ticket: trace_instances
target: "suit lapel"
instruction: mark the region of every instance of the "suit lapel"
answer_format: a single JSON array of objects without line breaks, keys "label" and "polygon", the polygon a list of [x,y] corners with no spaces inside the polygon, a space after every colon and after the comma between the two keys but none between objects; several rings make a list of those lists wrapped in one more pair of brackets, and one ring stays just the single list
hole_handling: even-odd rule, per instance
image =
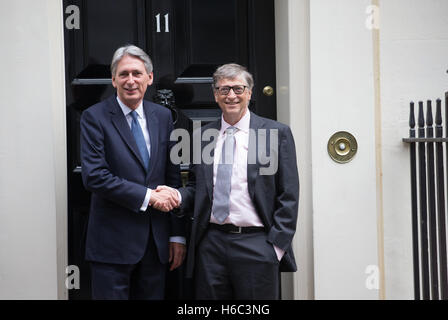
[{"label": "suit lapel", "polygon": [[[209,164],[204,163],[204,175],[206,183],[206,188],[210,199],[213,199],[213,172],[214,166],[213,162]],[[220,130],[221,126],[221,119],[220,119],[215,122],[211,124],[210,129],[213,129]],[[202,146],[201,150],[210,143],[212,142],[208,141],[202,141],[202,136],[201,139]],[[211,157],[213,160],[214,156],[214,147],[211,153]],[[216,141],[214,141],[214,142],[216,146]]]},{"label": "suit lapel", "polygon": [[144,164],[134,138],[132,134],[128,123],[125,116],[122,111],[116,99],[115,95],[110,98],[109,103],[112,123],[116,128],[120,135],[127,145],[131,151],[136,157],[144,169]]},{"label": "suit lapel", "polygon": [[[259,170],[259,156],[257,138],[260,133],[258,129],[264,128],[264,124],[261,118],[256,115],[251,111],[250,126],[249,138],[248,147],[248,153],[255,152],[255,155],[248,154],[247,175],[247,179],[249,195],[253,201],[254,199],[255,185]],[[251,157],[255,157],[255,164],[254,161],[250,161]]]},{"label": "suit lapel", "polygon": [[157,157],[158,148],[159,134],[159,123],[157,118],[154,114],[154,110],[149,102],[143,101],[143,106],[145,114],[150,141],[150,159],[148,176],[150,176],[154,169],[156,163]]}]

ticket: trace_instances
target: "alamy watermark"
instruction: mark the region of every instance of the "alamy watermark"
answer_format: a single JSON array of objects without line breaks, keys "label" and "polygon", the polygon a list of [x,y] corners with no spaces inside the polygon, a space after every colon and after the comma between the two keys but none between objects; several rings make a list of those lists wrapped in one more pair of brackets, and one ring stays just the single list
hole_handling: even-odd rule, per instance
[{"label": "alamy watermark", "polygon": [[68,290],[76,289],[80,289],[80,271],[78,266],[74,265],[70,265],[68,266],[67,266],[65,271],[68,276],[67,276],[65,281],[65,285]]},{"label": "alamy watermark", "polygon": [[368,265],[365,270],[365,274],[367,274],[367,279],[366,277],[365,285],[368,290],[379,290],[379,277],[380,273],[379,268],[377,265]]},{"label": "alamy watermark", "polygon": [[[193,136],[191,137],[189,132],[185,129],[180,128],[172,131],[170,138],[171,141],[178,141],[171,149],[170,158],[173,164],[189,163],[191,158],[193,164],[207,164],[209,165],[214,163],[214,151],[220,131],[218,129],[210,128],[203,131],[200,130],[201,125],[201,121],[193,121]],[[249,142],[247,164],[260,164],[259,175],[274,175],[278,169],[279,140],[278,133],[278,129],[249,129]],[[206,145],[202,147],[204,142]],[[226,152],[228,155],[230,152]]]},{"label": "alamy watermark", "polygon": [[365,12],[367,15],[367,17],[365,21],[365,25],[367,29],[371,30],[376,29],[374,30],[379,30],[380,28],[380,11],[378,6],[374,5],[369,5],[368,7],[367,5]]},{"label": "alamy watermark", "polygon": [[65,23],[65,27],[68,29],[80,29],[80,10],[78,6],[74,5],[70,5],[66,7],[65,13],[70,15],[66,18]]}]

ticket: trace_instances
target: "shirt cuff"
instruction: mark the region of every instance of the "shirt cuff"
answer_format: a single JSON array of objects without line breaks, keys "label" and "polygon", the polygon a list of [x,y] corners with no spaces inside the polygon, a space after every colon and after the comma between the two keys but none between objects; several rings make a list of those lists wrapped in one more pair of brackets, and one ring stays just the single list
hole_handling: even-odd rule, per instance
[{"label": "shirt cuff", "polygon": [[151,189],[148,188],[147,191],[145,198],[141,207],[140,210],[144,212],[147,210],[149,203],[151,195]]},{"label": "shirt cuff", "polygon": [[281,249],[274,245],[273,245],[275,252],[277,256],[278,261],[280,261],[282,258],[285,252],[285,251]]},{"label": "shirt cuff", "polygon": [[180,205],[182,203],[182,199],[181,194],[178,189],[173,189],[176,190],[178,195],[179,203]]},{"label": "shirt cuff", "polygon": [[185,245],[186,244],[186,240],[185,237],[178,236],[174,236],[169,238],[169,242],[171,242],[180,243]]}]

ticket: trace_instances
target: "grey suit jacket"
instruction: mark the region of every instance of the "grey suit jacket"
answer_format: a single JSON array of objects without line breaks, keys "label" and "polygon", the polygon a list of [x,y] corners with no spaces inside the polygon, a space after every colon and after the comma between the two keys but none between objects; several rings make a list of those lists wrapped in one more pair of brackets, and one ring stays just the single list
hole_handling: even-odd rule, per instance
[{"label": "grey suit jacket", "polygon": [[[250,135],[249,142],[249,149],[247,171],[248,189],[250,197],[266,231],[268,241],[286,252],[280,263],[280,271],[292,272],[297,270],[294,256],[291,245],[296,229],[298,211],[299,189],[299,181],[294,140],[289,127],[276,121],[260,117],[251,112],[250,129],[254,129],[255,135]],[[187,259],[187,277],[192,277],[195,257],[197,247],[209,225],[212,205],[213,191],[213,164],[208,164],[201,160],[201,164],[191,164],[189,178],[187,185],[179,190],[182,197],[181,211],[192,216],[193,220]],[[260,170],[267,169],[271,164],[265,162],[262,152],[264,142],[266,145],[264,150],[268,150],[272,147],[274,152],[278,149],[278,168],[273,174],[260,174]],[[203,132],[210,128],[219,130],[221,125],[221,119],[201,128],[201,138]],[[278,148],[271,141],[271,130],[278,133]],[[202,141],[202,149],[209,145],[211,141]]]}]

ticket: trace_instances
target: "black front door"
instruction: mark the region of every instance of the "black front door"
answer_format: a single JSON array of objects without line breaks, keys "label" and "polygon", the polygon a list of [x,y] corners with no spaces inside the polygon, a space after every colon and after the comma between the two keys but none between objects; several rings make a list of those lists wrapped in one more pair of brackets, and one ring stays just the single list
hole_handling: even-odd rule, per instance
[{"label": "black front door", "polygon": [[[176,126],[191,130],[191,120],[200,120],[204,123],[220,117],[220,110],[214,100],[211,88],[211,78],[216,67],[224,63],[235,62],[246,66],[254,76],[255,83],[250,109],[258,114],[272,119],[276,118],[276,94],[266,95],[262,92],[265,86],[275,87],[274,0],[63,0],[65,20],[65,55],[67,114],[69,230],[69,264],[80,267],[81,283],[80,290],[71,289],[69,295],[70,299],[90,299],[89,269],[84,259],[84,244],[88,215],[90,195],[82,186],[80,171],[79,138],[79,118],[84,109],[114,93],[109,68],[113,53],[117,48],[126,44],[134,44],[145,50],[153,60],[154,70],[154,83],[147,91],[145,98],[164,104],[163,97],[170,97],[167,107],[171,107],[176,121]],[[167,299],[190,298],[189,282],[184,280],[181,269],[169,275]]]}]

